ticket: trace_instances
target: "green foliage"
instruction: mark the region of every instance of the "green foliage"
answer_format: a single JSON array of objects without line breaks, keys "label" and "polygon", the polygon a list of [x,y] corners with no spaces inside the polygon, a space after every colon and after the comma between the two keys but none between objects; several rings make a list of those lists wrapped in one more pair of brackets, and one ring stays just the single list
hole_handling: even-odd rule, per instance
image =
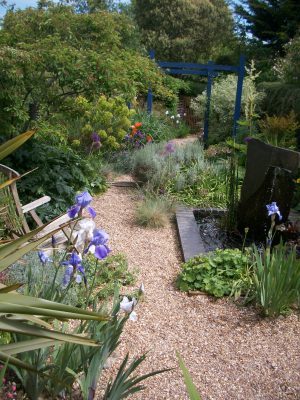
[{"label": "green foliage", "polygon": [[261,106],[261,110],[267,114],[270,115],[284,116],[288,114],[292,111],[294,111],[296,115],[298,121],[300,121],[300,87],[290,84],[286,84],[279,82],[263,82],[258,87],[259,91],[265,92],[265,96],[262,102]]},{"label": "green foliage", "polygon": [[169,154],[166,150],[167,145],[163,143],[152,144],[134,152],[130,160],[131,170],[138,179],[146,185],[147,190],[152,192],[167,193],[173,200],[194,206],[217,207],[225,207],[226,203],[226,164],[214,162],[210,162],[204,159],[204,153],[202,145],[197,142],[181,146],[174,146],[174,152]]},{"label": "green foliage", "polygon": [[134,114],[134,110],[130,111],[122,97],[108,98],[102,94],[97,101],[91,103],[86,98],[79,96],[75,101],[74,109],[70,116],[68,123],[68,129],[70,133],[69,141],[79,141],[82,146],[92,151],[92,141],[91,136],[93,132],[97,133],[101,141],[101,151],[110,150],[118,150],[131,124],[129,117]]},{"label": "green foliage", "polygon": [[[135,284],[136,276],[135,272],[130,272],[128,269],[128,262],[126,257],[122,254],[117,254],[109,256],[96,266],[94,257],[89,257],[85,260],[85,264],[87,279],[91,281],[94,280],[94,289],[90,297],[90,301],[92,302],[100,300],[105,300],[113,296],[116,290],[122,287]],[[85,304],[86,300],[86,290],[80,286],[78,292],[78,300],[80,304]]]},{"label": "green foliage", "polygon": [[21,173],[31,170],[38,167],[38,170],[28,175],[18,182],[18,188],[20,197],[24,203],[36,199],[37,195],[49,195],[52,199],[50,205],[39,208],[39,215],[51,218],[64,212],[73,202],[76,192],[85,188],[89,190],[93,193],[99,192],[105,189],[105,184],[104,180],[100,174],[99,159],[91,157],[82,157],[74,152],[75,151],[66,145],[56,146],[45,143],[38,140],[34,140],[29,145],[22,148],[9,160],[11,165]]},{"label": "green foliage", "polygon": [[237,249],[230,249],[220,250],[218,249],[213,252],[194,257],[182,265],[182,271],[179,276],[177,282],[179,289],[183,291],[194,290],[199,290],[204,291],[216,297],[221,297],[232,294],[237,281],[240,281],[247,269],[250,263],[249,255]]},{"label": "green foliage", "polygon": [[196,388],[194,384],[191,376],[188,370],[185,365],[183,360],[179,353],[177,352],[176,354],[178,359],[179,365],[183,375],[185,383],[189,396],[190,400],[201,400],[201,397]]},{"label": "green foliage", "polygon": [[274,52],[278,51],[282,51],[283,45],[289,41],[296,33],[299,27],[299,5],[297,1],[293,0],[278,0],[274,1],[264,0],[244,0],[237,2],[236,11],[242,18],[242,29],[248,31],[254,39],[256,38],[263,42],[266,47],[272,48]]},{"label": "green foliage", "polygon": [[294,112],[292,112],[286,116],[267,116],[259,122],[259,126],[261,134],[259,136],[264,141],[275,146],[294,148],[296,145],[296,131],[300,128],[300,124],[296,121],[296,117]]},{"label": "green foliage", "polygon": [[292,84],[299,86],[300,84],[300,30],[297,35],[288,43],[284,46],[285,54],[284,58],[279,59],[276,65],[275,64],[275,69],[279,76],[284,82]]},{"label": "green foliage", "polygon": [[299,302],[300,294],[300,262],[296,257],[296,252],[295,248],[289,249],[282,243],[278,244],[270,255],[270,251],[260,252],[255,246],[254,251],[255,266],[254,273],[254,279],[257,303],[262,307],[264,315],[272,317],[276,317],[281,313],[286,311],[291,304]]},{"label": "green foliage", "polygon": [[140,111],[136,114],[134,118],[134,122],[138,122],[142,123],[142,129],[143,133],[150,134],[155,142],[167,141],[175,137],[175,132],[171,125],[167,122],[169,121],[164,117],[155,112],[148,114],[150,113]]},{"label": "green foliage", "polygon": [[150,82],[157,97],[168,102],[175,101],[176,95],[166,87],[164,76],[153,61],[132,49],[130,44],[134,29],[129,20],[123,15],[116,13],[100,12],[89,14],[77,14],[71,7],[51,4],[46,10],[29,8],[23,11],[11,12],[6,14],[0,34],[0,79],[2,83],[0,98],[1,135],[13,135],[17,132],[22,131],[39,119],[44,120],[54,113],[61,113],[69,109],[73,97],[81,95],[92,101],[102,94],[111,97],[122,96],[129,102],[138,94],[142,95],[146,94]]},{"label": "green foliage", "polygon": [[149,196],[144,199],[142,203],[139,204],[135,212],[135,222],[139,225],[150,228],[157,228],[164,227],[167,223],[169,219],[170,215],[171,207],[170,202],[166,199],[162,197],[149,197]]},{"label": "green foliage", "polygon": [[135,0],[133,3],[135,19],[140,29],[142,40],[148,49],[155,49],[157,58],[161,60],[196,62],[206,60],[221,53],[221,48],[226,46],[233,38],[232,32],[233,24],[232,16],[226,3],[222,0],[213,0],[209,2],[201,0],[173,0],[172,2],[165,0],[158,2],[154,0]]},{"label": "green foliage", "polygon": [[[234,109],[236,94],[237,77],[229,74],[227,77],[223,77],[216,79],[214,85],[212,93],[210,109],[210,133],[209,141],[212,143],[216,143],[222,141],[228,136],[232,135]],[[263,100],[264,94],[256,91],[254,81],[250,77],[246,77],[244,81],[242,100],[242,117],[249,121],[250,114],[253,115],[255,108],[258,109],[261,102]],[[203,116],[206,108],[206,90],[203,93],[197,96],[195,100],[192,101],[191,106],[192,108],[198,115]],[[251,103],[251,109],[248,108]]]}]

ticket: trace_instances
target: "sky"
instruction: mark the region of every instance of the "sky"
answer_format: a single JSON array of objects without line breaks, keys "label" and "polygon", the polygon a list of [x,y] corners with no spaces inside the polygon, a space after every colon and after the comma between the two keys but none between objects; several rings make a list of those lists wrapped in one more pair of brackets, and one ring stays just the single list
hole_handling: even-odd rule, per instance
[{"label": "sky", "polygon": [[[8,4],[15,4],[15,9],[23,9],[29,7],[36,7],[37,3],[37,0],[7,0]],[[4,15],[6,11],[6,10],[4,7],[0,6],[0,17],[1,19]],[[123,0],[124,3],[129,1],[125,1]],[[57,0],[52,0],[55,1]]]},{"label": "sky", "polygon": [[[37,4],[37,0],[15,0],[13,1],[8,1],[9,5],[10,3],[14,3],[16,9],[23,9],[27,7],[35,7]],[[6,10],[5,8],[0,6],[0,19],[5,14]]]}]

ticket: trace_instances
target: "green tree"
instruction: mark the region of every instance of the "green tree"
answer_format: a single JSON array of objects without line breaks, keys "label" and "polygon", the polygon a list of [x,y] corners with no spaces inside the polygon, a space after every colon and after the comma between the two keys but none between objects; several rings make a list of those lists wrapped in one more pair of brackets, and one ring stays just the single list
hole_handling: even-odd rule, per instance
[{"label": "green tree", "polygon": [[150,82],[157,96],[167,100],[174,99],[174,95],[164,84],[165,77],[152,62],[137,51],[133,42],[134,27],[126,16],[117,13],[101,12],[89,14],[77,14],[72,7],[57,5],[42,9],[27,9],[23,11],[9,12],[5,16],[0,34],[0,115],[1,121],[0,134],[14,134],[28,128],[38,117],[45,119],[57,112],[63,113],[71,108],[77,95],[82,95],[91,101],[103,94],[110,96],[120,95],[128,101],[138,94],[146,94]]},{"label": "green tree", "polygon": [[147,49],[155,49],[157,58],[173,61],[186,61],[195,62],[218,56],[233,38],[233,20],[229,9],[224,0],[175,0],[171,1],[167,0],[133,0],[133,6],[135,15],[135,19],[141,31],[141,36]]},{"label": "green tree", "polygon": [[236,3],[235,11],[242,19],[243,28],[255,38],[265,43],[265,45],[276,51],[283,53],[283,47],[290,39],[294,37],[300,24],[300,4],[299,0],[243,0]]},{"label": "green tree", "polygon": [[288,43],[283,47],[286,52],[285,58],[280,59],[275,67],[279,73],[280,78],[287,83],[295,84],[300,86],[300,30],[299,33]]}]

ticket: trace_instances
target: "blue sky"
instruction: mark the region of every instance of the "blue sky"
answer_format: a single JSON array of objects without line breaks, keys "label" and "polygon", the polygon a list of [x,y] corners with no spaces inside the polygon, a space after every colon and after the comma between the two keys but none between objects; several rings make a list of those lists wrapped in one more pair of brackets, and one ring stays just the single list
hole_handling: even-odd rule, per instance
[{"label": "blue sky", "polygon": [[[15,8],[18,9],[23,9],[29,7],[36,7],[37,3],[37,0],[8,0],[8,3],[11,4],[15,4]],[[6,9],[5,8],[0,6],[0,18],[3,17],[6,11]],[[128,0],[125,1],[123,0],[124,3],[128,2]],[[52,0],[55,1],[57,0]]]},{"label": "blue sky", "polygon": [[[35,0],[15,0],[13,1],[8,1],[9,5],[10,3],[14,3],[16,8],[25,9],[23,8],[30,7],[34,7],[37,5],[37,1]],[[0,19],[4,15],[6,11],[5,8],[0,6]]]}]

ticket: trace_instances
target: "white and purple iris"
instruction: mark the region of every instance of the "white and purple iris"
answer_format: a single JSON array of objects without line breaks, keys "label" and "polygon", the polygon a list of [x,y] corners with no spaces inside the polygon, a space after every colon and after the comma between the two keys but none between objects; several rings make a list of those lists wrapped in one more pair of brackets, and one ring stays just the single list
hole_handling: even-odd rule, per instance
[{"label": "white and purple iris", "polygon": [[68,211],[68,215],[70,218],[74,218],[78,216],[80,212],[81,211],[85,208],[89,213],[93,219],[96,217],[96,213],[94,209],[88,205],[92,202],[92,196],[86,191],[77,195],[75,198],[76,204],[71,207]]},{"label": "white and purple iris", "polygon": [[109,253],[111,251],[106,244],[109,238],[109,235],[104,231],[100,229],[95,229],[93,232],[93,237],[85,252],[91,252],[96,258],[100,259],[104,259]]},{"label": "white and purple iris", "polygon": [[279,220],[282,220],[282,216],[276,202],[272,202],[271,204],[266,205],[267,210],[268,212],[268,216],[276,215],[277,214],[279,218]]},{"label": "white and purple iris", "polygon": [[121,302],[120,303],[120,308],[125,314],[129,315],[129,319],[133,321],[136,321],[137,319],[137,315],[135,311],[134,310],[135,305],[137,304],[137,300],[134,298],[131,299],[133,300],[129,300],[129,298],[125,296],[124,296]]},{"label": "white and purple iris", "polygon": [[65,286],[69,284],[72,276],[76,277],[75,278],[76,283],[81,283],[82,281],[82,277],[86,278],[85,277],[85,273],[84,268],[82,265],[82,259],[81,255],[77,254],[76,252],[72,252],[70,256],[68,261],[62,262],[62,265],[66,265],[65,274],[64,273],[63,284]]}]

